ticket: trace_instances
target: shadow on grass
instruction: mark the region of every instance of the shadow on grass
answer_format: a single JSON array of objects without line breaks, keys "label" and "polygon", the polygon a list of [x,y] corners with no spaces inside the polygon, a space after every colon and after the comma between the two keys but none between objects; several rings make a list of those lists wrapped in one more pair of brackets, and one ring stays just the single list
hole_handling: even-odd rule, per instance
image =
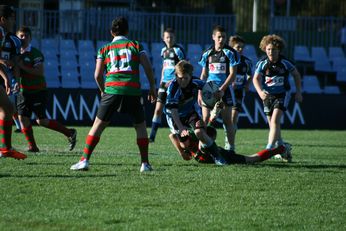
[{"label": "shadow on grass", "polygon": [[285,169],[283,168],[300,169],[305,169],[303,168],[309,169],[313,169],[317,170],[324,169],[338,169],[342,170],[346,169],[346,165],[342,164],[307,164],[299,162],[285,163],[276,163],[262,162],[264,163],[259,163],[251,165],[246,165],[244,166],[254,167],[258,167],[256,168],[263,167],[267,167],[280,168]]}]

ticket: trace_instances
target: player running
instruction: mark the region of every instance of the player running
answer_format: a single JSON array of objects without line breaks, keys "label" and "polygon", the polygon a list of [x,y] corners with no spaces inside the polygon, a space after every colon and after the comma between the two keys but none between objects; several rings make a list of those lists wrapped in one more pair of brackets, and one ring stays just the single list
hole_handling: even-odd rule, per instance
[{"label": "player running", "polygon": [[42,53],[36,48],[31,46],[32,37],[30,28],[26,27],[21,27],[17,32],[17,36],[22,40],[20,60],[18,66],[20,69],[20,91],[17,97],[17,108],[23,134],[28,142],[28,152],[40,152],[35,140],[31,122],[31,116],[33,111],[36,116],[36,120],[37,124],[60,133],[66,136],[68,141],[70,151],[72,151],[76,144],[77,131],[74,129],[70,129],[55,120],[49,120],[46,116],[47,94],[47,88],[44,73],[44,58]]},{"label": "player running", "polygon": [[185,59],[185,53],[182,47],[175,43],[175,34],[173,28],[167,28],[163,34],[163,39],[165,46],[161,51],[161,56],[163,60],[162,72],[161,76],[160,85],[158,92],[158,96],[152,121],[151,134],[150,132],[149,141],[154,142],[158,128],[161,126],[161,118],[167,95],[166,90],[167,92],[167,86],[170,81],[175,78],[175,73],[174,68],[177,63],[181,60]]},{"label": "player running", "polygon": [[[70,170],[87,170],[89,167],[89,161],[93,151],[100,139],[101,134],[110,122],[112,116],[115,111],[131,115],[134,119],[134,127],[136,131],[137,139],[137,143],[142,161],[140,172],[145,172],[153,170],[148,159],[148,149],[149,141],[146,126],[144,110],[140,101],[141,97],[141,91],[139,71],[139,64],[143,65],[147,77],[150,84],[148,96],[149,101],[153,102],[156,100],[155,83],[151,64],[141,44],[137,41],[128,39],[126,36],[129,32],[128,21],[123,17],[119,17],[112,21],[111,34],[113,38],[112,42],[105,45],[99,49],[96,60],[95,77],[96,82],[101,92],[101,99],[97,114],[94,123],[87,136],[85,145],[84,152],[79,162],[71,166]],[[104,71],[106,77],[104,82],[103,80]]]},{"label": "player running", "polygon": [[281,131],[280,122],[283,114],[287,107],[290,97],[289,93],[290,87],[288,78],[290,73],[293,77],[295,82],[296,88],[295,100],[298,102],[302,102],[301,85],[301,78],[299,72],[292,63],[281,54],[282,50],[284,49],[285,43],[283,39],[276,35],[267,35],[262,38],[260,45],[261,50],[265,52],[266,56],[262,60],[258,61],[253,79],[253,83],[256,89],[258,94],[263,101],[264,109],[268,121],[270,132],[269,130],[268,141],[266,149],[270,149],[282,145],[284,142],[281,136]]},{"label": "player running", "polygon": [[12,148],[12,124],[13,106],[11,102],[8,97],[11,91],[10,77],[8,75],[14,70],[16,62],[17,55],[19,55],[20,45],[20,40],[14,35],[10,32],[14,26],[15,22],[15,12],[10,6],[6,5],[0,5],[0,74],[0,143],[0,157],[9,157],[17,159],[25,159],[27,156],[24,154],[17,151]]}]

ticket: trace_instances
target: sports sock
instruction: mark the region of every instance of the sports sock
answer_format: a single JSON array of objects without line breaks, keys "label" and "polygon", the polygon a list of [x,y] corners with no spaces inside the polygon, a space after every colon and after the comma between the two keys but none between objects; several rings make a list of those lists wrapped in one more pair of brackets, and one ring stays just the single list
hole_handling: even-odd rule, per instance
[{"label": "sports sock", "polygon": [[144,162],[149,163],[148,158],[148,149],[149,139],[147,138],[137,138],[137,143],[140,153],[142,163]]},{"label": "sports sock", "polygon": [[24,134],[30,148],[31,147],[37,147],[34,136],[32,126],[30,125],[31,126],[22,129],[22,133]]},{"label": "sports sock", "polygon": [[274,148],[276,146],[272,144],[267,143],[269,144],[266,145],[266,149],[269,150]]},{"label": "sports sock", "polygon": [[94,149],[98,143],[100,139],[100,137],[95,136],[87,135],[85,143],[85,146],[83,152],[84,152],[81,158],[81,160],[87,159],[88,160],[89,160]]},{"label": "sports sock", "polygon": [[0,149],[9,149],[13,146],[11,144],[12,130],[12,119],[8,121],[4,120],[0,120]]},{"label": "sports sock", "polygon": [[13,116],[13,120],[15,124],[17,129],[21,130],[21,126],[18,118],[18,113],[15,113]]},{"label": "sports sock", "polygon": [[154,140],[155,139],[158,128],[161,126],[161,117],[158,117],[154,116],[152,122],[151,132],[149,137],[150,137],[151,140]]},{"label": "sports sock", "polygon": [[59,132],[63,134],[67,137],[70,137],[71,135],[71,130],[67,128],[63,125],[55,120],[49,120],[49,122],[47,128],[48,128],[55,131]]},{"label": "sports sock", "polygon": [[273,149],[265,149],[257,153],[261,160],[262,161],[266,160],[277,154],[280,154],[284,152],[285,151],[285,147],[282,145],[278,147]]}]

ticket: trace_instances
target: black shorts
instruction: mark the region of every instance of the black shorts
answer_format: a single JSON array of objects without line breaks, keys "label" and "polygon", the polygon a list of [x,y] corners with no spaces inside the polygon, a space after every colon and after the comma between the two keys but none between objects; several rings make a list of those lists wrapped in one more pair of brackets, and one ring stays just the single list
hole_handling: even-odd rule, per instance
[{"label": "black shorts", "polygon": [[244,95],[244,90],[242,89],[235,89],[234,92],[234,96],[235,100],[234,98],[235,103],[233,103],[232,108],[238,111],[239,112],[243,111],[242,110],[242,107]]},{"label": "black shorts", "polygon": [[108,122],[110,121],[112,116],[115,111],[121,113],[125,113],[129,114],[133,117],[135,125],[141,123],[146,120],[145,119],[144,111],[143,106],[141,103],[141,96],[118,95],[114,94],[104,94],[101,99],[100,105],[98,109],[97,116],[100,120]]},{"label": "black shorts", "polygon": [[163,104],[167,103],[166,102],[167,94],[167,83],[161,83],[159,88],[158,90],[158,94],[157,101]]},{"label": "black shorts", "polygon": [[287,94],[286,93],[283,93],[279,94],[270,94],[267,99],[263,101],[264,108],[264,112],[267,116],[271,116],[275,108],[279,109],[283,111],[286,111]]},{"label": "black shorts", "polygon": [[44,119],[47,118],[45,113],[46,109],[47,101],[47,92],[45,91],[39,91],[41,92],[26,94],[28,93],[19,92],[17,96],[17,101],[16,103],[18,114],[22,116],[28,117],[30,118],[33,112],[35,113],[36,117],[40,119]]}]

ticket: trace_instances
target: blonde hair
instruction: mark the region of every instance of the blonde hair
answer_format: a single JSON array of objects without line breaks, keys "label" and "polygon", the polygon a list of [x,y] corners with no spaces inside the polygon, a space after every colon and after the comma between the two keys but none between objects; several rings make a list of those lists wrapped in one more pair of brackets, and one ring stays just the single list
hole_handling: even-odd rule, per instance
[{"label": "blonde hair", "polygon": [[191,63],[185,60],[182,60],[180,61],[176,64],[175,69],[176,74],[180,74],[182,75],[186,73],[190,75],[191,77],[193,73],[193,66],[190,64]]},{"label": "blonde hair", "polygon": [[272,35],[268,35],[263,37],[260,43],[260,44],[259,48],[263,51],[265,52],[266,48],[267,45],[271,44],[280,51],[282,51],[285,47],[285,42],[280,36],[273,34]]}]

